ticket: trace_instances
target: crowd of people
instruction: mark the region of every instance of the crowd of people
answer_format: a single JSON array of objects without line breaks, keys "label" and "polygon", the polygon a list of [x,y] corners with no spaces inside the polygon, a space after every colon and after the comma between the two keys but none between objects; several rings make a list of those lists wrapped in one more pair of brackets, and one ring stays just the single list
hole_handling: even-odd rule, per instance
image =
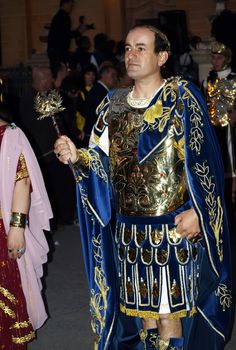
[{"label": "crowd of people", "polygon": [[[235,230],[236,172],[235,166],[236,76],[231,70],[232,52],[224,43],[215,41],[212,46],[212,69],[204,82],[199,82],[203,92],[184,76],[165,77],[165,66],[171,53],[170,42],[163,32],[149,25],[137,25],[128,32],[125,42],[116,43],[101,32],[94,36],[94,52],[86,31],[94,28],[93,24],[88,25],[84,16],[80,17],[79,27],[75,30],[71,29],[70,13],[73,5],[73,0],[61,0],[59,9],[51,23],[48,40],[49,65],[32,68],[32,85],[21,95],[19,110],[21,130],[13,124],[3,106],[0,107],[0,239],[1,243],[0,308],[1,331],[0,342],[8,350],[27,349],[27,343],[35,339],[35,330],[41,326],[47,317],[41,296],[42,265],[47,261],[48,244],[45,238],[46,231],[56,231],[60,225],[72,225],[78,220],[91,295],[92,327],[96,335],[95,342],[96,349],[171,350],[223,349],[229,334],[232,306],[232,295],[229,232]],[[53,116],[40,119],[35,107],[37,96],[47,97],[52,90],[60,95],[63,110]],[[70,39],[75,38],[78,47],[74,53],[69,53]]]}]

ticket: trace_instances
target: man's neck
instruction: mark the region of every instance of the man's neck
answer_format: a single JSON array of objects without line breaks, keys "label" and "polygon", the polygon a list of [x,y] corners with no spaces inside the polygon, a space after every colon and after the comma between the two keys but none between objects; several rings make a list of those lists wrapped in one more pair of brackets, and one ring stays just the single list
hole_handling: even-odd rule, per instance
[{"label": "man's neck", "polygon": [[162,77],[163,76],[160,76],[156,78],[150,77],[150,79],[140,80],[136,80],[134,85],[133,92],[133,97],[138,98],[149,98],[154,95],[156,91],[158,91],[165,81]]}]

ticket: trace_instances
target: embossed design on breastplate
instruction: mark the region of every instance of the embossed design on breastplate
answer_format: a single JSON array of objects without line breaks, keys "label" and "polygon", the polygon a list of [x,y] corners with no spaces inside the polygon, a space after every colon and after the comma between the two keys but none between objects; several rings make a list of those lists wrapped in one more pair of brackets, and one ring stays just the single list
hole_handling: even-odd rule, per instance
[{"label": "embossed design on breastplate", "polygon": [[138,136],[143,122],[143,111],[139,109],[133,109],[129,107],[125,111],[123,107],[123,113],[111,115],[109,129],[110,149],[111,171],[111,179],[115,196],[117,211],[125,215],[144,216],[151,216],[162,215],[171,211],[183,204],[183,197],[186,190],[184,175],[184,162],[183,139],[178,143],[175,139],[174,126],[169,127],[168,136],[161,149],[142,165],[138,164],[137,153]]}]

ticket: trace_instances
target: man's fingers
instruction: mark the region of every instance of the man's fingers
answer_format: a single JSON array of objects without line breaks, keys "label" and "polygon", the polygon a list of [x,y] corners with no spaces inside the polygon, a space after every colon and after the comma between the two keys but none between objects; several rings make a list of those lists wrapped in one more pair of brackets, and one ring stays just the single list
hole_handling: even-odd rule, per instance
[{"label": "man's fingers", "polygon": [[[54,152],[59,159],[60,157],[60,160],[68,160],[68,156],[70,157],[71,155],[71,150],[69,145],[68,142],[65,142],[58,144],[55,148]],[[65,158],[66,156],[67,158]]]},{"label": "man's fingers", "polygon": [[71,159],[71,153],[72,152],[68,151],[65,150],[61,152],[59,157],[58,157],[60,160],[61,161],[65,164],[68,164],[69,159]]},{"label": "man's fingers", "polygon": [[54,143],[55,148],[59,145],[64,143],[68,141],[69,138],[67,136],[63,135],[61,136],[56,140],[55,145]]}]

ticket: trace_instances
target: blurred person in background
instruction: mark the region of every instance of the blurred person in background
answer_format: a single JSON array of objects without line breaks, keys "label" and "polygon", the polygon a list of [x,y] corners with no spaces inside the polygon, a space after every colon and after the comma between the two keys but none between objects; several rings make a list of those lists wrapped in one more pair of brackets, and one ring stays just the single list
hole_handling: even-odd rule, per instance
[{"label": "blurred person in background", "polygon": [[97,81],[97,71],[96,67],[92,64],[90,64],[81,72],[80,77],[80,83],[79,90],[77,95],[76,104],[76,121],[78,129],[82,132],[81,133],[80,139],[83,143],[83,141],[88,142],[86,141],[89,136],[85,134],[85,129],[84,131],[86,119],[86,104],[87,96],[89,92]]},{"label": "blurred person in background", "polygon": [[114,89],[117,85],[117,72],[115,67],[109,63],[108,64],[104,63],[101,67],[98,74],[98,79],[91,89],[88,93],[85,103],[85,115],[86,119],[84,129],[86,135],[90,136],[93,126],[97,122],[97,117],[96,110],[104,98],[110,90]]},{"label": "blurred person in background", "polygon": [[60,7],[59,9],[53,18],[50,25],[49,30],[47,47],[47,51],[50,63],[52,66],[56,62],[62,62],[67,63],[69,60],[69,51],[71,38],[76,37],[78,31],[71,31],[71,21],[70,14],[72,10],[74,1],[72,0],[60,0]]},{"label": "blurred person in background", "polygon": [[91,55],[90,62],[90,63],[94,64],[98,72],[102,63],[108,59],[106,52],[106,47],[108,39],[107,35],[104,33],[99,33],[95,35],[94,40],[94,50]]},{"label": "blurred person in background", "polygon": [[213,42],[211,49],[211,56],[212,68],[207,78],[203,83],[203,88],[206,96],[209,115],[212,123],[216,132],[224,162],[225,180],[225,194],[228,217],[230,228],[233,232],[236,228],[236,151],[235,153],[236,145],[236,75],[231,69],[232,52],[230,48],[224,44],[219,42]]},{"label": "blurred person in background", "polygon": [[90,50],[91,46],[91,42],[88,36],[80,36],[76,38],[76,43],[77,47],[75,51],[71,56],[70,61],[70,68],[73,70],[77,69],[76,70],[80,72],[82,72],[90,63],[91,55]]}]

